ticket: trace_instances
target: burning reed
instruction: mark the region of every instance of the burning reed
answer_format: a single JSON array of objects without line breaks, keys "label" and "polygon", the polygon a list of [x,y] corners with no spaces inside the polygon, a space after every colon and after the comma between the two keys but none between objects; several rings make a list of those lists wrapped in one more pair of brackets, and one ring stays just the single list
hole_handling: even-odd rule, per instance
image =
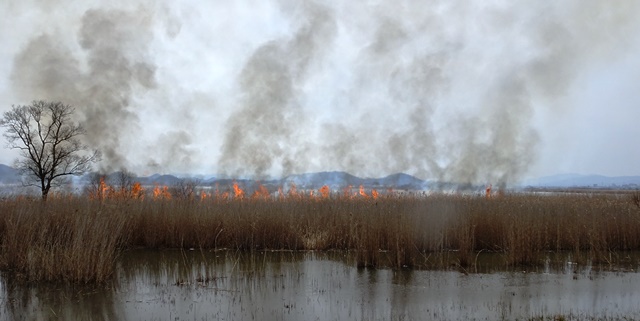
[{"label": "burning reed", "polygon": [[570,251],[594,262],[610,262],[617,251],[640,250],[640,208],[627,196],[603,194],[557,195],[509,194],[489,199],[479,196],[447,195],[443,194],[403,196],[391,194],[377,196],[318,193],[315,197],[304,194],[250,197],[198,197],[196,193],[189,197],[157,198],[149,197],[87,199],[75,196],[53,199],[45,203],[24,199],[7,199],[0,201],[0,267],[29,281],[103,282],[112,275],[118,253],[129,248],[178,248],[256,250],[342,250],[354,252],[359,266],[422,267],[471,266],[480,251],[501,252],[506,265],[535,265],[543,263],[541,253]]}]

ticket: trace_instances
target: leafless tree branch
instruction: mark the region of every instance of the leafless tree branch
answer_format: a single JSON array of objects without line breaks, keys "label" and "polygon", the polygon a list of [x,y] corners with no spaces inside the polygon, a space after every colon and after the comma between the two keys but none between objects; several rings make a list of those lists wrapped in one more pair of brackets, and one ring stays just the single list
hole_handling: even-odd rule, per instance
[{"label": "leafless tree branch", "polygon": [[22,174],[35,179],[31,185],[38,186],[42,193],[42,199],[46,200],[49,191],[62,177],[70,175],[80,175],[89,171],[93,163],[99,160],[100,156],[98,151],[91,151],[78,140],[85,132],[84,128],[73,121],[72,116],[76,109],[60,102],[33,101],[31,105],[13,106],[11,110],[4,113],[0,121],[0,126],[5,128],[4,136],[8,143],[6,147],[19,150],[21,158],[14,163],[16,167]]}]

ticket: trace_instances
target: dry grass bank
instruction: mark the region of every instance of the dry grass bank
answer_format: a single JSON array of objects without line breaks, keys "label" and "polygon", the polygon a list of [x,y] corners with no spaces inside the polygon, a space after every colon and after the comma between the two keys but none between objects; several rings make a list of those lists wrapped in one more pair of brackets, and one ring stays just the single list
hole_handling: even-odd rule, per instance
[{"label": "dry grass bank", "polygon": [[572,251],[594,261],[607,262],[617,250],[640,250],[640,209],[629,196],[606,194],[593,194],[542,196],[524,195],[503,195],[492,199],[475,196],[439,195],[402,197],[382,196],[377,199],[334,196],[327,198],[295,197],[283,199],[215,199],[191,200],[163,199],[159,200],[121,199],[88,200],[80,197],[54,198],[44,203],[26,199],[5,199],[0,201],[0,267],[29,281],[103,282],[112,275],[118,253],[125,248],[227,248],[245,250],[354,250],[359,265],[405,267],[434,266],[445,262],[433,262],[433,252],[448,252],[455,256],[456,264],[463,266],[473,265],[477,251],[492,251],[504,253],[505,265],[541,264],[540,253],[547,251]]}]

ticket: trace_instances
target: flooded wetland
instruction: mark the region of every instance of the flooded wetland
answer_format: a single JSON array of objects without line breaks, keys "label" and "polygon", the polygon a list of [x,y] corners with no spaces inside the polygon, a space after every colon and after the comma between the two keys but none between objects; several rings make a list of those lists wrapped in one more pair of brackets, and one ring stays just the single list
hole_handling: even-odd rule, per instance
[{"label": "flooded wetland", "polygon": [[640,107],[640,35],[640,0],[593,1],[306,1],[0,0],[0,299],[0,320],[398,320],[640,320]]},{"label": "flooded wetland", "polygon": [[547,195],[507,194],[490,198],[476,195],[382,195],[368,196],[299,194],[280,196],[177,198],[111,198],[89,199],[74,196],[49,199],[46,203],[17,198],[0,200],[0,320],[466,320],[581,320],[585,319],[640,320],[640,206],[634,195],[610,194]]},{"label": "flooded wetland", "polygon": [[348,252],[321,252],[259,251],[252,253],[229,251],[131,250],[122,254],[118,260],[114,279],[103,286],[37,284],[33,285],[16,284],[5,276],[0,283],[2,302],[0,318],[4,320],[64,320],[68,319],[99,320],[426,320],[513,320],[554,319],[560,316],[569,319],[640,319],[640,275],[638,271],[638,254],[630,256],[624,264],[605,267],[570,263],[570,256],[551,256],[546,264],[528,271],[505,268],[497,254],[480,254],[476,270],[466,271],[456,267],[435,270],[375,268],[358,268],[353,254]]}]

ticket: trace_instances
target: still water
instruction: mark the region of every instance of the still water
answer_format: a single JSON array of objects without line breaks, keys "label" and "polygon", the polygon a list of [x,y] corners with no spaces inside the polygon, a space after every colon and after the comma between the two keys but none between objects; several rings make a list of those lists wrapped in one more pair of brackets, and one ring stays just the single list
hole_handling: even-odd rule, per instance
[{"label": "still water", "polygon": [[637,265],[622,271],[602,270],[565,261],[556,265],[548,265],[532,271],[500,269],[487,265],[473,271],[455,270],[402,270],[358,268],[348,253],[286,252],[260,252],[245,254],[229,252],[167,251],[128,251],[119,258],[117,270],[113,283],[99,287],[35,285],[27,286],[14,284],[8,277],[0,277],[0,320],[347,320],[508,320],[561,315],[577,318],[617,318],[640,319],[640,276]]}]

